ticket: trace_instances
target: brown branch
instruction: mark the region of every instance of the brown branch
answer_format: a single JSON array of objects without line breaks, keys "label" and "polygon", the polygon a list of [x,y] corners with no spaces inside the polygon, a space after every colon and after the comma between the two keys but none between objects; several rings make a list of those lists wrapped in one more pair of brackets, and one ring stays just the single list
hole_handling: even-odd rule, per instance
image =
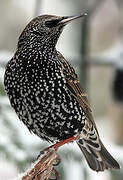
[{"label": "brown branch", "polygon": [[26,173],[22,178],[22,180],[47,180],[49,179],[52,172],[54,171],[56,176],[58,176],[58,174],[56,174],[57,172],[53,170],[55,170],[53,164],[56,163],[57,160],[59,160],[59,156],[58,155],[54,149],[55,148],[50,148],[46,151],[43,151],[43,154],[41,154],[38,160],[28,172],[26,172]]}]

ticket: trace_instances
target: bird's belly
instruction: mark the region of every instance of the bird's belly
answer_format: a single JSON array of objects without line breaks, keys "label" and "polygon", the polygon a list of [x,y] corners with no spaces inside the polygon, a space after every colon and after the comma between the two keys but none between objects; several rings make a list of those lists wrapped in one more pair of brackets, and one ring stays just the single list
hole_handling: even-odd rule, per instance
[{"label": "bird's belly", "polygon": [[[65,139],[74,135],[81,131],[84,124],[84,117],[82,109],[72,97],[68,96],[66,100],[62,97],[60,98],[65,100],[60,103],[58,96],[57,99],[54,94],[54,97],[51,96],[45,92],[45,93],[42,93],[42,96],[30,96],[29,98],[24,98],[22,103],[23,105],[21,111],[19,111],[19,117],[24,123],[28,128],[31,131],[40,137],[47,140],[52,141],[57,141]],[[44,94],[45,94],[45,98],[44,99]]]},{"label": "bird's belly", "polygon": [[35,85],[31,84],[34,81],[27,81],[27,84],[25,79],[23,79],[22,84],[19,89],[15,86],[11,87],[12,91],[10,96],[10,100],[13,107],[15,109],[18,116],[28,128],[30,131],[42,138],[51,141],[57,141],[65,139],[74,135],[79,132],[81,132],[84,125],[85,120],[85,116],[81,107],[74,97],[70,95],[70,94],[66,89],[65,85],[61,86],[57,86],[57,81],[55,81],[56,84],[51,83],[49,86],[48,82],[46,87],[42,85],[41,87],[38,85],[42,84],[36,80]]}]

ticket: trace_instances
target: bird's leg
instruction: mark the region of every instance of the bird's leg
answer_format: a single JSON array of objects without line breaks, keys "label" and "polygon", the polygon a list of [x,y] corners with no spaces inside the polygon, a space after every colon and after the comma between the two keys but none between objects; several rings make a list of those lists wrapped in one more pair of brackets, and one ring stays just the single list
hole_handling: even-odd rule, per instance
[{"label": "bird's leg", "polygon": [[43,149],[45,150],[40,151],[40,153],[37,158],[38,159],[41,155],[45,154],[45,152],[52,148],[56,151],[59,150],[57,149],[67,143],[77,140],[80,136],[81,135],[75,135],[77,136],[73,136],[64,140],[60,140],[62,141],[55,143],[57,144],[52,145],[47,148]]},{"label": "bird's leg", "polygon": [[49,149],[50,147],[55,149],[57,151],[59,147],[63,146],[65,144],[78,139],[80,136],[76,135],[78,136],[73,136],[64,140],[61,141],[47,148]]},{"label": "bird's leg", "polygon": [[51,148],[52,148],[56,149],[54,150],[57,151],[59,147],[63,146],[63,145],[72,141],[78,140],[77,139],[81,136],[80,135],[74,136],[73,136],[64,140],[62,140],[59,142],[58,142],[55,144],[43,150],[46,151]]}]

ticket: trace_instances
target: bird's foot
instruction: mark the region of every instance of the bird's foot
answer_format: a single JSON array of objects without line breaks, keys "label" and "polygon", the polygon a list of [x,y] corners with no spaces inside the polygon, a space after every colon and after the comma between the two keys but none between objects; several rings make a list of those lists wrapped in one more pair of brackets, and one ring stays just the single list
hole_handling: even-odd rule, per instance
[{"label": "bird's foot", "polygon": [[57,166],[61,163],[61,159],[59,155],[57,153],[57,156],[53,163],[53,166]]},{"label": "bird's foot", "polygon": [[53,167],[53,171],[55,178],[56,179],[53,178],[48,179],[50,180],[58,180],[59,179],[59,175],[58,171],[54,168]]},{"label": "bird's foot", "polygon": [[60,164],[61,160],[60,156],[57,154],[57,152],[58,148],[69,142],[71,142],[77,140],[80,136],[78,135],[76,136],[75,136],[68,138],[65,140],[63,140],[47,148],[42,151],[40,151],[40,153],[37,159],[39,160],[45,157],[45,156],[49,158],[48,153],[53,152],[54,152],[56,156],[55,157],[53,160],[51,157],[50,161],[48,159],[48,163],[49,161],[50,163],[52,159],[52,171],[54,173],[50,173],[54,176],[54,179],[49,178],[51,179],[49,180],[57,180],[59,177],[59,175],[57,171],[54,166],[58,166]]}]

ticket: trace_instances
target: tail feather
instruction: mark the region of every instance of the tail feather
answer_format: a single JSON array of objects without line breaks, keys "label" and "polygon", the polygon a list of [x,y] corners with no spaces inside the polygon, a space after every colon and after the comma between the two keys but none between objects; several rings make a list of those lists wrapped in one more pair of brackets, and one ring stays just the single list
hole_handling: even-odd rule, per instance
[{"label": "tail feather", "polygon": [[86,148],[85,145],[84,147],[82,141],[83,140],[77,142],[77,143],[84,155],[87,161],[87,162],[91,169],[93,169],[93,170],[98,172],[99,171],[104,171],[106,169],[120,169],[120,167],[116,160],[114,159],[106,149],[100,140],[100,145],[101,149],[99,150],[94,147],[90,146],[86,144]]}]

